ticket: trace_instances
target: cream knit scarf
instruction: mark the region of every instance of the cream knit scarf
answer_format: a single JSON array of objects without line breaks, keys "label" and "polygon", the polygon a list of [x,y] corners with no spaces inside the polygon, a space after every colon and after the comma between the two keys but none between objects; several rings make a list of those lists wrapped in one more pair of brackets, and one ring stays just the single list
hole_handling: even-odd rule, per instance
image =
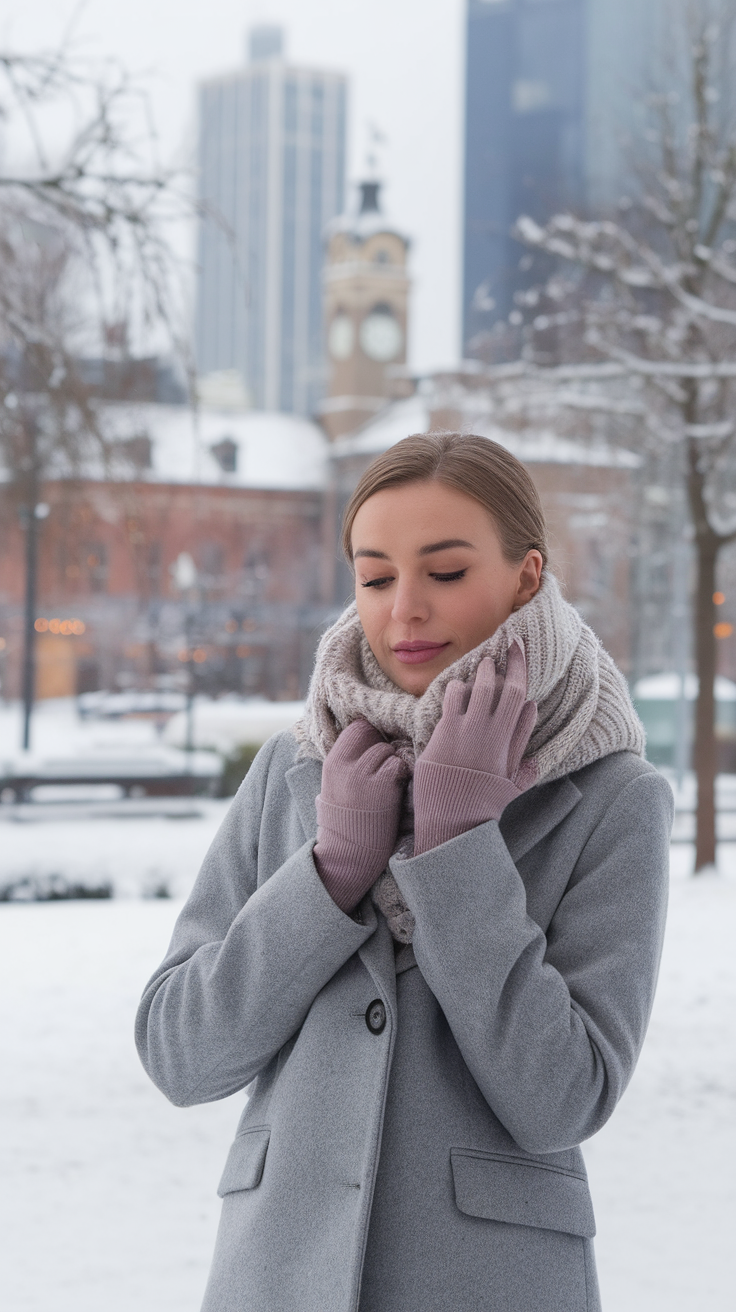
[{"label": "cream knit scarf", "polygon": [[[410,766],[426,746],[440,718],[446,684],[455,679],[472,683],[480,660],[489,656],[503,672],[509,645],[514,638],[520,639],[526,655],[529,699],[538,703],[538,720],[526,755],[535,764],[538,783],[556,780],[612,753],[625,750],[644,756],[645,732],[634,710],[625,680],[595,635],[572,606],[563,599],[556,577],[546,571],[539,591],[532,600],[513,614],[492,636],[439,674],[420,698],[402,691],[383,673],[367,642],[353,602],[320,640],[304,715],[294,730],[303,755],[323,760],[346,725],[363,716],[387,736]],[[388,920],[396,940],[409,943],[414,922],[389,871],[383,874],[374,889],[373,896]]]}]

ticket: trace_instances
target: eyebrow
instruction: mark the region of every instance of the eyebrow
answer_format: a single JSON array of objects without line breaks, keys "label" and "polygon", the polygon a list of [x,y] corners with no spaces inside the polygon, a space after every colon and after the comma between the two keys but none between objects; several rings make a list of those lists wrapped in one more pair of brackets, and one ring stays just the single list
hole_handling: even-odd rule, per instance
[{"label": "eyebrow", "polygon": [[[473,550],[478,550],[472,543],[462,539],[448,539],[435,543],[429,544],[419,549],[418,554],[421,558],[444,550],[461,547]],[[353,559],[364,557],[375,559],[387,560],[391,558],[386,553],[367,548],[359,548],[353,554]]]},{"label": "eyebrow", "polygon": [[460,547],[476,550],[472,543],[461,539],[447,539],[445,540],[431,544],[421,548],[418,553],[419,556],[426,556],[444,550]]}]

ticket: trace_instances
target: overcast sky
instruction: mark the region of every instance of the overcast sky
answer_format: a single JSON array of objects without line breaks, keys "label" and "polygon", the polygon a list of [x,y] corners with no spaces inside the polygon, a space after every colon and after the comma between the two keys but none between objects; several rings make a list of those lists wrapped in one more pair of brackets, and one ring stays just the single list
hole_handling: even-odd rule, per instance
[{"label": "overcast sky", "polygon": [[195,85],[199,78],[236,66],[244,57],[246,31],[257,22],[279,22],[286,29],[288,57],[294,62],[344,69],[351,79],[349,176],[359,178],[365,161],[367,122],[373,121],[387,137],[381,168],[387,183],[385,201],[392,219],[412,237],[411,267],[414,280],[410,342],[411,362],[421,368],[452,362],[459,353],[462,181],[462,108],[464,0],[243,0],[90,0],[80,6],[77,0],[4,0],[0,37],[2,44],[28,50],[52,46],[76,11],[77,47],[90,54],[113,54],[133,71],[147,75],[164,148],[170,156],[191,156],[195,129]]}]

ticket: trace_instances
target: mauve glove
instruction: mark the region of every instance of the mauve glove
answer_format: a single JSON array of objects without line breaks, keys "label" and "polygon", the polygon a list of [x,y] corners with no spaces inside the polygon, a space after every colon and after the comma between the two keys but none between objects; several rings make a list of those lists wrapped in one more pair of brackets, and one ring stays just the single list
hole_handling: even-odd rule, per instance
[{"label": "mauve glove", "polygon": [[392,747],[373,726],[362,718],[353,722],[341,733],[324,761],[321,792],[317,799],[318,832],[313,854],[322,881],[336,904],[347,913],[354,909],[385,868],[396,846],[405,787],[408,771]]},{"label": "mauve glove", "polygon": [[526,668],[523,648],[516,641],[509,647],[505,677],[497,676],[493,662],[489,657],[480,662],[473,688],[456,680],[449,683],[444,697],[443,712],[428,745],[416,762],[414,779],[415,854],[423,853],[491,819],[499,820],[506,805],[535,782],[536,772],[532,762],[521,763],[537,718],[536,704],[526,701]]}]

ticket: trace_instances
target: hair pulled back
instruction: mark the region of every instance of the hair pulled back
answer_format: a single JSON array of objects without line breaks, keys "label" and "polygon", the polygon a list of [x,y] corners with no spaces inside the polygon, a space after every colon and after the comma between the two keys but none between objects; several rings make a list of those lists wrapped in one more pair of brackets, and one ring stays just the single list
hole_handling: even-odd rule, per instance
[{"label": "hair pulled back", "polygon": [[342,546],[348,561],[352,565],[352,528],[358,510],[371,496],[386,489],[419,482],[437,482],[470,496],[484,507],[494,521],[504,556],[509,563],[520,563],[531,549],[539,551],[546,567],[548,560],[547,528],[538,492],[525,466],[501,445],[482,436],[449,432],[410,435],[379,455],[363,474],[346,508],[343,519]]}]

